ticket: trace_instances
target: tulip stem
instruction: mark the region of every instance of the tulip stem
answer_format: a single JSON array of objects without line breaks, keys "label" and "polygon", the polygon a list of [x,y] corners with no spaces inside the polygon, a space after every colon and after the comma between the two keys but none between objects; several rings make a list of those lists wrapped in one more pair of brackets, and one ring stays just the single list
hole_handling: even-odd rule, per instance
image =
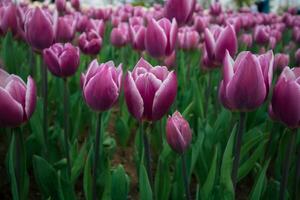
[{"label": "tulip stem", "polygon": [[208,110],[210,98],[211,93],[212,81],[212,75],[211,73],[213,72],[208,72],[208,82],[207,87],[205,93],[205,97],[206,99],[205,104],[205,108],[204,106],[205,111],[204,115],[207,116],[208,116],[208,111],[210,110]]},{"label": "tulip stem", "polygon": [[43,61],[44,60],[41,60],[42,74],[42,87],[43,105],[43,132],[45,143],[45,148],[46,156],[48,153],[48,118],[47,114],[48,104],[47,98],[48,100],[48,79],[47,68]]},{"label": "tulip stem", "polygon": [[298,199],[298,194],[299,190],[298,192],[300,177],[300,147],[299,145],[297,152],[296,156],[297,155],[296,173],[295,178],[296,179],[295,182],[294,195],[294,199]]},{"label": "tulip stem", "polygon": [[288,143],[286,147],[285,157],[283,161],[282,178],[280,184],[279,200],[284,200],[285,198],[285,190],[287,185],[289,172],[290,165],[292,152],[293,152],[293,148],[296,134],[297,129],[295,129],[290,136]]},{"label": "tulip stem", "polygon": [[96,185],[97,179],[97,172],[99,156],[100,148],[100,143],[102,128],[102,114],[103,113],[99,112],[97,118],[96,131],[96,135],[94,149],[94,155],[93,172],[93,183],[92,188],[93,196],[93,200],[97,200],[97,189]]},{"label": "tulip stem", "polygon": [[234,189],[235,190],[236,188],[239,164],[240,156],[241,147],[242,143],[242,139],[244,130],[245,119],[246,117],[246,113],[242,112],[241,111],[240,116],[239,124],[236,136],[234,155],[234,159],[232,173],[232,181]]},{"label": "tulip stem", "polygon": [[143,140],[144,147],[145,161],[148,177],[151,186],[153,189],[153,183],[151,165],[151,152],[148,138],[146,132],[144,131],[143,122],[141,124],[141,132]]},{"label": "tulip stem", "polygon": [[187,174],[186,159],[185,153],[184,152],[181,156],[182,162],[182,171],[184,182],[186,196],[186,200],[191,200],[190,190],[189,185],[189,178]]},{"label": "tulip stem", "polygon": [[15,153],[15,160],[16,158],[15,165],[15,173],[17,185],[17,190],[19,199],[20,199],[24,198],[20,195],[22,195],[22,188],[21,190],[22,184],[22,178],[24,175],[22,172],[22,168],[25,167],[24,170],[26,167],[26,163],[23,163],[22,160],[23,158],[25,162],[25,151],[23,138],[22,133],[19,128],[16,128],[14,132],[15,136],[15,148],[16,146]]},{"label": "tulip stem", "polygon": [[69,122],[69,116],[68,111],[69,113],[68,106],[69,102],[68,95],[68,83],[66,78],[64,78],[64,137],[65,147],[65,151],[67,162],[68,177],[71,177],[71,167],[69,151],[69,138],[68,134]]}]

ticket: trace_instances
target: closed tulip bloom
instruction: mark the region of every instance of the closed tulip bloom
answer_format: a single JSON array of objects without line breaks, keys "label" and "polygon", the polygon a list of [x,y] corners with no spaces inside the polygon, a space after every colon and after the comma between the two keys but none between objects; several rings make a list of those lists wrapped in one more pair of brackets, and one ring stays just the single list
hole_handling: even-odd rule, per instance
[{"label": "closed tulip bloom", "polygon": [[8,31],[12,31],[13,34],[16,34],[17,32],[17,6],[12,3],[8,3],[10,4],[4,5],[1,7],[0,8],[0,28],[3,33],[5,33]]},{"label": "closed tulip bloom", "polygon": [[126,23],[120,23],[118,26],[118,27],[112,29],[110,37],[111,44],[117,47],[121,47],[126,45],[129,40],[129,31],[128,24]]},{"label": "closed tulip bloom", "polygon": [[71,4],[74,9],[78,11],[80,10],[80,0],[71,0]]},{"label": "closed tulip bloom", "polygon": [[77,70],[79,66],[80,62],[80,56],[79,49],[78,47],[74,47],[72,44],[68,43],[65,44],[57,43],[53,45],[50,48],[44,49],[43,53],[43,57],[44,61],[48,68],[50,72],[56,76],[61,77],[68,77],[73,75]]},{"label": "closed tulip bloom", "polygon": [[188,122],[186,121],[178,111],[177,111],[171,116],[169,116],[167,121],[166,128],[166,137],[167,141],[170,146],[176,153],[181,154],[185,152],[189,146],[191,142],[192,138],[192,132]]},{"label": "closed tulip bloom", "polygon": [[210,11],[209,9],[211,15],[216,16],[220,15],[222,12],[222,8],[220,3],[218,2],[213,3],[210,7]]},{"label": "closed tulip bloom", "polygon": [[181,25],[182,25],[188,22],[192,17],[194,12],[196,0],[167,0],[165,4],[164,12],[166,17],[171,20],[174,18],[175,18],[178,24]]},{"label": "closed tulip bloom", "polygon": [[205,28],[209,27],[208,26],[208,19],[204,17],[200,16],[196,16],[194,19],[194,28],[200,33],[204,32]]},{"label": "closed tulip bloom", "polygon": [[136,25],[134,26],[130,26],[130,38],[132,46],[135,50],[141,51],[145,50],[145,42],[144,44],[146,28],[144,26],[140,25]]},{"label": "closed tulip bloom", "polygon": [[151,56],[156,57],[161,57],[168,56],[174,51],[177,39],[177,24],[175,19],[172,20],[172,24],[168,19],[164,18],[157,21],[153,19],[150,20],[148,25],[146,29],[145,41],[145,45],[146,49]]},{"label": "closed tulip bloom", "polygon": [[65,11],[66,7],[66,0],[55,0],[55,2],[56,8],[58,12],[63,13]]},{"label": "closed tulip bloom", "polygon": [[81,51],[85,54],[92,55],[96,55],[100,52],[102,45],[102,40],[101,36],[94,30],[92,30],[81,34],[79,37],[79,47]]},{"label": "closed tulip bloom", "polygon": [[278,70],[282,71],[287,65],[288,67],[289,61],[289,56],[288,54],[278,53],[275,55],[274,62],[274,70]]},{"label": "closed tulip bloom", "polygon": [[131,17],[129,20],[130,27],[131,26],[140,25],[144,25],[144,18],[142,17]]},{"label": "closed tulip bloom", "polygon": [[275,49],[277,42],[276,38],[274,37],[270,37],[269,40],[269,48],[271,49]]},{"label": "closed tulip bloom", "polygon": [[105,29],[105,25],[103,20],[94,19],[90,19],[87,25],[86,29],[87,31],[94,30],[102,37],[104,37]]},{"label": "closed tulip bloom", "polygon": [[235,31],[231,25],[227,25],[227,27],[223,29],[217,28],[212,32],[210,30],[206,28],[204,34],[205,51],[203,60],[210,60],[210,62],[213,62],[222,63],[225,56],[226,50],[227,50],[230,55],[234,56],[237,51],[237,39]]},{"label": "closed tulip bloom", "polygon": [[244,34],[242,35],[240,40],[242,44],[246,46],[248,48],[250,48],[252,46],[253,40],[253,39],[251,34]]},{"label": "closed tulip bloom", "polygon": [[239,54],[235,61],[231,57],[228,51],[227,51],[223,66],[223,79],[221,82],[219,92],[219,97],[223,105],[228,109],[236,111],[251,111],[259,107],[266,99],[271,85],[273,72],[274,57],[272,51],[266,53],[258,56],[246,51]]},{"label": "closed tulip bloom", "polygon": [[89,20],[87,16],[85,15],[81,15],[77,17],[76,28],[77,31],[81,33],[85,31],[86,31],[87,27],[89,23]]},{"label": "closed tulip bloom", "polygon": [[197,31],[189,29],[190,28],[182,28],[184,29],[180,29],[178,33],[178,44],[179,48],[186,49],[184,50],[189,50],[196,49],[197,48],[199,43],[200,37]]},{"label": "closed tulip bloom", "polygon": [[116,102],[119,96],[120,92],[122,77],[122,64],[120,64],[117,69],[112,61],[106,63],[98,64],[97,60],[93,60],[90,64],[86,74],[82,74],[81,80],[82,84],[83,95],[85,100],[89,107],[95,111],[105,111],[111,108]]},{"label": "closed tulip bloom", "polygon": [[269,42],[269,36],[270,38],[269,30],[270,32],[269,27],[261,26],[257,26],[254,30],[254,38],[255,42],[257,42],[259,44],[264,44]]},{"label": "closed tulip bloom", "polygon": [[274,118],[281,121],[289,127],[292,128],[298,128],[300,124],[300,106],[299,102],[300,96],[300,87],[299,82],[300,68],[296,68],[290,69],[289,67],[285,67],[280,76],[274,88],[273,93],[272,99],[270,107],[270,112],[273,114]]},{"label": "closed tulip bloom", "polygon": [[70,42],[74,39],[75,35],[76,26],[76,22],[73,16],[69,15],[64,15],[66,16],[58,17],[54,30],[55,28],[56,38],[55,36],[56,42]]},{"label": "closed tulip bloom", "polygon": [[297,64],[300,64],[300,49],[298,49],[295,53],[295,60]]},{"label": "closed tulip bloom", "polygon": [[159,120],[164,116],[171,106],[175,99],[177,92],[177,79],[174,71],[169,72],[165,66],[159,66],[153,67],[147,62],[142,57],[134,68],[132,72],[128,72],[125,79],[124,86],[124,92],[125,98],[129,112],[138,120],[144,120],[155,121]]},{"label": "closed tulip bloom", "polygon": [[50,14],[38,7],[32,9],[28,11],[25,17],[25,23],[24,25],[25,29],[25,33],[26,39],[30,46],[35,50],[40,51],[48,47],[53,44],[55,36],[53,23],[52,18]]},{"label": "closed tulip bloom", "polygon": [[21,78],[15,75],[10,75],[6,72],[0,68],[0,114],[1,112],[0,119],[0,127],[13,127],[18,126],[29,119],[32,115],[35,109],[36,103],[36,86],[32,78],[29,76],[27,80],[27,84],[25,84]]}]

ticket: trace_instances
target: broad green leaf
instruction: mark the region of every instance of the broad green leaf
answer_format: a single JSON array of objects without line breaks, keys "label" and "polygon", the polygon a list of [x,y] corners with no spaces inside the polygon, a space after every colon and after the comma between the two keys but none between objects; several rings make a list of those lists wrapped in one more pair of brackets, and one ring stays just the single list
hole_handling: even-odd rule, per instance
[{"label": "broad green leaf", "polygon": [[[153,198],[152,192],[148,177],[147,172],[143,164],[140,165],[139,176],[139,182],[140,198],[138,199],[147,200],[152,200]],[[142,161],[141,163],[143,163]]]},{"label": "broad green leaf", "polygon": [[155,196],[157,199],[158,200],[162,200],[169,199],[169,195],[171,187],[171,182],[169,168],[169,164],[168,160],[160,159],[159,159],[158,163],[158,167],[156,171],[155,182]]},{"label": "broad green leaf", "polygon": [[91,172],[92,166],[91,168],[91,163],[93,152],[93,147],[92,145],[89,151],[88,156],[86,160],[84,169],[83,180],[85,199],[90,200],[92,199],[92,177]]},{"label": "broad green leaf", "polygon": [[129,191],[130,182],[129,178],[126,173],[122,165],[119,165],[117,168],[112,171],[112,176],[111,197],[112,200],[122,200],[127,199],[127,198]]},{"label": "broad green leaf", "polygon": [[10,177],[11,184],[11,188],[13,197],[14,200],[18,200],[20,199],[18,191],[17,181],[15,171],[15,161],[14,157],[15,153],[15,138],[14,133],[12,136],[11,143],[9,147],[8,158],[8,169]]},{"label": "broad green leaf", "polygon": [[86,143],[85,141],[81,148],[77,157],[76,158],[76,159],[73,164],[71,172],[71,182],[74,183],[75,183],[75,182],[79,176],[83,168],[85,163],[87,162],[85,162],[86,152],[87,154],[86,149]]}]

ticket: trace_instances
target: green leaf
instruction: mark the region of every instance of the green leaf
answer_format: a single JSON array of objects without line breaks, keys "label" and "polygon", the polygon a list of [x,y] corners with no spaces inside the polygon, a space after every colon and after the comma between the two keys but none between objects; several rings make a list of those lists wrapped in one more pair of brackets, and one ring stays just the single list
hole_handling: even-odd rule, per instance
[{"label": "green leaf", "polygon": [[84,191],[85,197],[87,200],[91,200],[92,198],[92,183],[91,166],[91,158],[93,154],[93,147],[91,144],[91,147],[89,151],[87,159],[85,163],[83,179]]},{"label": "green leaf", "polygon": [[212,191],[213,191],[216,177],[217,163],[218,154],[218,150],[219,149],[215,148],[215,152],[213,157],[210,169],[205,182],[203,185],[202,191],[201,194],[202,199],[210,199]]},{"label": "green leaf", "polygon": [[119,140],[122,146],[125,146],[130,135],[130,132],[128,126],[128,122],[125,121],[123,117],[122,118],[118,118],[116,122],[116,132]]},{"label": "green leaf", "polygon": [[140,165],[139,176],[139,183],[140,195],[140,199],[147,200],[151,200],[153,199],[152,192],[148,177],[147,172],[143,164]]},{"label": "green leaf", "polygon": [[117,168],[112,171],[112,176],[111,197],[112,200],[122,200],[127,199],[128,194],[129,192],[129,188],[130,182],[129,178],[126,173],[122,165],[119,165]]},{"label": "green leaf", "polygon": [[155,195],[157,199],[158,200],[162,200],[169,199],[169,195],[171,187],[171,182],[169,168],[169,162],[166,161],[168,160],[160,159],[159,160],[158,167],[156,171],[155,182]]},{"label": "green leaf", "polygon": [[18,200],[20,199],[19,196],[17,184],[17,181],[15,173],[15,165],[14,161],[15,147],[15,135],[13,134],[12,136],[11,143],[9,147],[8,156],[9,161],[8,162],[8,169],[10,177],[11,184],[11,188],[13,197],[14,200]]},{"label": "green leaf", "polygon": [[270,161],[269,159],[265,164],[260,173],[253,189],[251,193],[250,200],[258,200],[262,199],[262,195],[263,189],[265,185],[266,181],[266,171],[269,165]]},{"label": "green leaf", "polygon": [[84,166],[85,162],[85,157],[87,152],[86,151],[86,141],[82,146],[78,155],[76,158],[72,167],[71,174],[71,182],[74,183],[75,183],[75,182],[79,176]]}]

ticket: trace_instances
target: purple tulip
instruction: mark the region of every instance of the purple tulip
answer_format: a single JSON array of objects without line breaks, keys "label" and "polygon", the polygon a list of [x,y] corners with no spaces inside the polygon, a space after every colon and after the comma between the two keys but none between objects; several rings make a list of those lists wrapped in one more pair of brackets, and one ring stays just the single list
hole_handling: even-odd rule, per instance
[{"label": "purple tulip", "polygon": [[154,67],[142,58],[141,58],[137,64],[134,68],[132,72],[128,72],[125,79],[124,86],[124,90],[125,98],[129,112],[138,120],[143,120],[156,121],[161,119],[167,112],[174,101],[177,93],[177,79],[174,71],[169,72],[165,66],[158,66]]},{"label": "purple tulip", "polygon": [[103,38],[104,37],[105,29],[105,25],[103,20],[91,19],[90,19],[87,25],[86,29],[87,31],[94,30]]},{"label": "purple tulip", "polygon": [[222,8],[220,3],[218,2],[213,3],[210,7],[210,11],[209,9],[211,15],[216,16],[220,15],[222,12]]},{"label": "purple tulip", "polygon": [[275,55],[274,62],[274,70],[278,70],[282,71],[287,65],[288,67],[289,61],[289,56],[288,54],[278,53]]},{"label": "purple tulip", "polygon": [[90,23],[89,18],[85,15],[79,15],[77,18],[76,26],[76,30],[81,33],[85,31],[86,31],[88,24]]},{"label": "purple tulip", "polygon": [[142,51],[146,50],[145,49],[145,42],[144,44],[146,28],[144,26],[140,25],[134,25],[129,27],[130,38],[132,46],[135,50]]},{"label": "purple tulip", "polygon": [[299,125],[300,119],[300,106],[299,102],[300,96],[300,87],[299,82],[300,68],[289,69],[289,67],[285,67],[280,76],[274,88],[273,92],[272,101],[270,107],[270,113],[274,116],[272,117],[281,121],[289,127],[292,128],[298,128],[300,124]]},{"label": "purple tulip", "polygon": [[259,44],[264,44],[269,42],[270,32],[269,34],[270,30],[270,27],[263,26],[259,25],[261,26],[257,26],[254,30],[254,40]]},{"label": "purple tulip", "polygon": [[46,12],[48,11],[44,11],[40,8],[38,7],[36,8],[30,9],[27,13],[25,17],[25,23],[24,25],[25,29],[25,33],[26,39],[29,44],[34,50],[39,51],[40,51],[48,47],[53,44],[55,36],[53,23],[52,18],[49,13]]},{"label": "purple tulip", "polygon": [[165,15],[166,17],[171,20],[174,18],[175,18],[178,24],[181,25],[182,25],[188,22],[192,17],[194,12],[196,0],[168,0],[167,1],[165,4],[165,11],[164,9]]},{"label": "purple tulip", "polygon": [[297,64],[300,64],[300,49],[298,49],[295,53],[295,60]]},{"label": "purple tulip", "polygon": [[156,57],[161,57],[168,56],[174,51],[177,39],[177,24],[175,19],[172,20],[172,24],[168,19],[164,18],[157,21],[153,20],[155,19],[150,20],[146,30],[145,41],[145,45],[146,49],[151,56]]},{"label": "purple tulip", "polygon": [[224,60],[223,73],[223,79],[221,82],[219,92],[219,97],[222,103],[227,109],[240,111],[244,112],[253,110],[259,107],[266,99],[271,85],[273,72],[274,57],[272,51],[266,53],[259,56],[254,55],[247,51],[241,52],[238,56],[235,61],[231,57],[227,50],[226,55]]},{"label": "purple tulip", "polygon": [[200,33],[204,32],[205,28],[209,27],[208,26],[208,19],[204,17],[200,16],[196,16],[194,19],[194,28]]},{"label": "purple tulip", "polygon": [[118,27],[113,28],[111,32],[110,38],[111,44],[117,47],[121,47],[126,45],[129,40],[129,31],[128,24],[126,23],[120,23],[118,26]]},{"label": "purple tulip", "polygon": [[116,102],[119,97],[122,79],[122,64],[120,64],[117,69],[112,61],[110,61],[99,65],[95,58],[90,64],[86,74],[82,74],[81,79],[83,94],[84,98],[86,102],[90,108],[96,111],[105,111],[111,108]]},{"label": "purple tulip", "polygon": [[57,43],[53,45],[50,48],[44,49],[43,54],[43,58],[45,63],[52,74],[59,77],[67,77],[71,76],[75,73],[79,66],[80,62],[80,56],[79,49],[78,47],[74,47],[72,44],[68,43],[65,44]]},{"label": "purple tulip", "polygon": [[80,10],[80,0],[71,0],[71,4],[74,9],[78,11]]},{"label": "purple tulip", "polygon": [[5,33],[9,31],[12,31],[13,34],[16,34],[17,32],[17,7],[12,3],[8,3],[10,4],[4,5],[1,7],[0,8],[0,28],[3,33]]},{"label": "purple tulip", "polygon": [[241,36],[240,40],[242,44],[246,46],[248,48],[250,48],[252,46],[253,40],[252,35],[250,34],[245,34],[241,35]]},{"label": "purple tulip", "polygon": [[166,128],[166,138],[168,143],[172,149],[176,152],[180,154],[183,154],[189,146],[191,142],[192,138],[192,132],[188,122],[186,121],[178,111],[177,111],[171,116],[169,116],[167,121]]},{"label": "purple tulip", "polygon": [[[203,62],[205,66],[209,68],[212,67],[217,67],[214,65],[218,65],[218,63],[222,63],[225,56],[227,50],[231,56],[234,56],[237,51],[237,39],[235,31],[231,25],[227,25],[227,27],[223,29],[219,27],[220,28],[215,28],[212,32],[208,29],[206,27],[204,34],[205,52],[204,50]],[[213,65],[209,63],[217,63]]]},{"label": "purple tulip", "polygon": [[58,12],[63,13],[65,11],[66,7],[66,0],[55,0],[55,2],[56,8]]},{"label": "purple tulip", "polygon": [[81,51],[85,54],[93,55],[97,55],[101,49],[102,45],[102,39],[100,35],[94,30],[92,30],[85,33],[82,33],[79,37],[79,47]]},{"label": "purple tulip", "polygon": [[190,28],[180,28],[178,34],[178,44],[179,48],[186,49],[184,50],[189,50],[196,49],[197,48],[199,43],[200,37],[197,31],[189,29]]},{"label": "purple tulip", "polygon": [[10,75],[6,72],[0,68],[0,114],[1,112],[0,119],[0,127],[13,127],[18,126],[29,119],[32,115],[35,109],[36,103],[36,86],[33,79],[29,76],[27,80],[27,84],[24,83],[22,79],[15,75]]},{"label": "purple tulip", "polygon": [[141,25],[139,26],[144,25],[144,18],[140,17],[131,17],[129,20],[129,21],[130,26]]},{"label": "purple tulip", "polygon": [[75,35],[76,26],[76,22],[73,16],[71,15],[64,15],[66,16],[58,17],[58,18],[54,28],[56,35],[55,40],[56,38],[56,42],[70,42],[74,39]]}]

